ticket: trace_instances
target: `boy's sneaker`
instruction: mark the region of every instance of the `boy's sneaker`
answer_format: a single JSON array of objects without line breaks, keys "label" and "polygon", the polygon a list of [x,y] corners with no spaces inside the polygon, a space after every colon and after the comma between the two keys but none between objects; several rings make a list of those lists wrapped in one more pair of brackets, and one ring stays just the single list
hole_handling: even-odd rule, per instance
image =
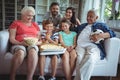
[{"label": "boy's sneaker", "polygon": [[38,80],[45,80],[44,76],[39,76]]},{"label": "boy's sneaker", "polygon": [[52,77],[47,80],[56,80],[56,78],[54,77]]}]

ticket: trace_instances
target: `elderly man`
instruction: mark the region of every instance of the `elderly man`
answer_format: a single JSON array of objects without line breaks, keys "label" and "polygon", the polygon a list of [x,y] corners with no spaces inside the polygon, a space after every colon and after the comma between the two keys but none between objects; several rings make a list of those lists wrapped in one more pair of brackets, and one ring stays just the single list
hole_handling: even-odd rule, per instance
[{"label": "elderly man", "polygon": [[[115,36],[115,33],[109,29],[107,25],[103,23],[97,22],[96,21],[98,17],[95,11],[96,10],[89,10],[87,14],[87,23],[81,24],[81,25],[77,27],[78,36],[77,43],[76,51],[78,56],[77,59],[76,71],[76,75],[74,80],[90,80],[91,75],[94,67],[94,65],[100,58],[101,60],[104,59],[105,55],[105,51],[103,45],[105,43],[101,42],[97,44],[95,42],[102,38],[107,39],[105,38],[110,38]],[[94,30],[98,29],[99,29],[103,31],[104,33],[97,34],[91,35],[91,34]]]}]

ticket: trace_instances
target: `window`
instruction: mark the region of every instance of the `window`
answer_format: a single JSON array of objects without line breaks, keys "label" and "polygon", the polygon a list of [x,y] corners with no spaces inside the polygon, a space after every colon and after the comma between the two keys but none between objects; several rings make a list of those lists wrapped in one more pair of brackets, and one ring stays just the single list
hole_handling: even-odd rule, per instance
[{"label": "window", "polygon": [[109,20],[115,19],[116,20],[120,19],[120,0],[106,0],[105,5],[105,15],[104,15],[106,19],[111,19]]}]

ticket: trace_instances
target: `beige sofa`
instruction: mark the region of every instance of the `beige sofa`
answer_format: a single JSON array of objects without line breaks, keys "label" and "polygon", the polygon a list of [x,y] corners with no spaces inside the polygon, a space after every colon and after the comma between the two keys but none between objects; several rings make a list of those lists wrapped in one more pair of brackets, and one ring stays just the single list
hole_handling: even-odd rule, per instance
[{"label": "beige sofa", "polygon": [[[94,70],[92,74],[92,76],[116,76],[117,73],[117,69],[119,57],[120,49],[120,39],[116,38],[110,38],[112,39],[107,39],[105,42],[105,49],[107,53],[107,55],[105,59],[103,60],[99,60],[95,66]],[[2,30],[4,31],[0,31],[0,74],[9,74],[10,70],[10,65],[11,65],[10,63],[13,55],[8,51],[9,42],[8,38],[9,40],[9,34],[7,30]],[[17,74],[24,74],[22,75],[26,74],[27,70],[26,72],[27,68],[26,70],[26,60],[25,60],[22,65],[17,72]],[[61,60],[59,59],[57,72],[57,76],[64,76],[63,71],[61,65]],[[50,60],[48,57],[46,61],[45,73],[47,74],[51,72],[50,65]],[[38,75],[39,71],[38,66],[35,72],[35,75]]]}]

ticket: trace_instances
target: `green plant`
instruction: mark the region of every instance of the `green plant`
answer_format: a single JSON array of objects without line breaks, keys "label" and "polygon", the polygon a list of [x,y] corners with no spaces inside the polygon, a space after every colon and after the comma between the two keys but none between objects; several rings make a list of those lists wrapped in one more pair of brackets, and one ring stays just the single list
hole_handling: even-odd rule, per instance
[{"label": "green plant", "polygon": [[[116,19],[114,20],[120,19],[120,10],[117,12],[115,11],[114,15],[112,12],[113,0],[106,0],[105,5],[105,11],[104,15],[106,19],[111,19],[109,20]],[[120,8],[120,6],[118,7]]]}]

